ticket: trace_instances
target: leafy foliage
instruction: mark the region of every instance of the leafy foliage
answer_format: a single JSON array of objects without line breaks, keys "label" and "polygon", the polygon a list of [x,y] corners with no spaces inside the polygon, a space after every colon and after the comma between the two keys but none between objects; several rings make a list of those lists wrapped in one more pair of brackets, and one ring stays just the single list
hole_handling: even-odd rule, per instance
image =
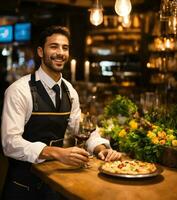
[{"label": "leafy foliage", "polygon": [[137,107],[131,100],[126,97],[119,95],[117,95],[112,101],[112,102],[105,107],[104,112],[106,116],[117,116],[118,114],[126,117],[130,117],[131,116],[137,112]]},{"label": "leafy foliage", "polygon": [[147,114],[146,112],[145,118],[151,122],[161,126],[164,125],[162,126],[174,129],[177,129],[177,105],[171,105],[168,109],[168,113],[167,110],[162,107],[157,109],[158,108],[151,108],[148,112]]},{"label": "leafy foliage", "polygon": [[130,100],[119,95],[108,105],[107,104],[104,114],[102,117],[100,130],[103,135],[111,138],[114,142],[114,144],[118,149],[120,151],[128,153],[132,156],[137,159],[146,161],[151,162],[160,162],[163,151],[163,146],[177,146],[177,133],[176,129],[169,128],[172,124],[170,120],[168,126],[166,120],[162,120],[163,118],[160,119],[158,113],[150,114],[145,116],[145,117],[137,115],[137,106]]}]

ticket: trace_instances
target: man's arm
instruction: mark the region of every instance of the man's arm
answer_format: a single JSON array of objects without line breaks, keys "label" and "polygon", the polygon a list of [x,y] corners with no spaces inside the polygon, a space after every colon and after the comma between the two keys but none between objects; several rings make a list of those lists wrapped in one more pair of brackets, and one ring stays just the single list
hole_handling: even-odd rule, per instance
[{"label": "man's arm", "polygon": [[41,160],[37,160],[38,157],[43,148],[47,145],[41,142],[31,142],[26,140],[22,137],[26,120],[29,119],[30,115],[32,111],[32,99],[28,83],[28,79],[24,79],[19,79],[18,82],[13,83],[6,91],[5,96],[3,108],[1,128],[1,133],[2,145],[4,153],[6,156],[19,160],[27,161],[33,163],[38,162],[42,162]]},{"label": "man's arm", "polygon": [[52,160],[57,160],[65,164],[77,166],[80,166],[85,164],[89,161],[88,160],[89,153],[83,149],[76,147],[63,148],[59,147],[50,146],[45,146],[39,156],[39,159]]}]

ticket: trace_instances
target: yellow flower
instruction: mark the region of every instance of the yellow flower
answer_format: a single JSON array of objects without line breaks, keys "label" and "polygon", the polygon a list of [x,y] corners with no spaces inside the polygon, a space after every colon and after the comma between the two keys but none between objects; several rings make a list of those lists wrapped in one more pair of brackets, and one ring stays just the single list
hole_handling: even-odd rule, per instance
[{"label": "yellow flower", "polygon": [[132,129],[137,129],[138,127],[138,123],[136,121],[132,119],[129,123],[129,124]]},{"label": "yellow flower", "polygon": [[172,146],[177,147],[177,140],[172,140]]},{"label": "yellow flower", "polygon": [[154,129],[157,129],[159,127],[156,125],[152,125],[153,130]]},{"label": "yellow flower", "polygon": [[125,129],[122,129],[118,134],[119,137],[123,137],[127,134],[126,133]]},{"label": "yellow flower", "polygon": [[173,134],[174,132],[174,130],[172,129],[168,129],[167,132],[169,134]]},{"label": "yellow flower", "polygon": [[153,145],[154,144],[158,144],[159,142],[158,137],[153,137],[152,140]]},{"label": "yellow flower", "polygon": [[164,140],[160,140],[159,143],[159,144],[164,145],[166,142],[166,140],[162,139]]},{"label": "yellow flower", "polygon": [[156,135],[154,132],[150,131],[147,132],[147,137],[149,137],[151,139],[157,136]]},{"label": "yellow flower", "polygon": [[169,135],[167,135],[167,139],[171,141],[175,139],[175,136],[171,134]]},{"label": "yellow flower", "polygon": [[159,139],[166,139],[166,132],[162,131],[158,131],[158,133],[157,134]]}]

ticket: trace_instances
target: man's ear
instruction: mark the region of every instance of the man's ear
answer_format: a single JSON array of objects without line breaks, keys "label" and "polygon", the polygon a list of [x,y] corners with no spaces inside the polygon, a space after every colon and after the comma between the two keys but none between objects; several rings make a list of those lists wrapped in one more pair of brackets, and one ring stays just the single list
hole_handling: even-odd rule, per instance
[{"label": "man's ear", "polygon": [[37,48],[37,53],[40,58],[44,57],[43,56],[43,49],[40,47]]}]

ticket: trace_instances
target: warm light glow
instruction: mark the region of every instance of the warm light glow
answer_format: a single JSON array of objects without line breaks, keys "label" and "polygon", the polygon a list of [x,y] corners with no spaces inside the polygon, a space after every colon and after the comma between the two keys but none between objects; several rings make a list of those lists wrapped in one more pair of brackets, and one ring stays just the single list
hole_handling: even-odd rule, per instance
[{"label": "warm light glow", "polygon": [[131,24],[130,15],[128,15],[123,17],[122,18],[122,26],[127,28],[130,27]]},{"label": "warm light glow", "polygon": [[71,70],[71,81],[72,83],[76,81],[76,60],[74,59],[71,60],[71,66],[70,64]]},{"label": "warm light glow", "polygon": [[169,49],[170,49],[171,45],[170,39],[166,39],[165,44],[166,48]]},{"label": "warm light glow", "polygon": [[[173,16],[169,17],[169,22],[168,22],[171,33],[176,34],[177,34],[177,16]],[[177,15],[177,14],[176,13],[176,15]]]},{"label": "warm light glow", "polygon": [[165,38],[158,38],[154,39],[154,49],[158,51],[158,50],[160,51],[164,51],[168,49],[169,50],[174,50],[175,48],[175,42],[174,38],[169,38],[163,37]]},{"label": "warm light glow", "polygon": [[135,15],[133,18],[133,27],[138,28],[140,27],[140,20],[138,16],[139,15]]},{"label": "warm light glow", "polygon": [[101,24],[103,21],[103,9],[101,3],[100,5],[98,0],[96,0],[96,1],[92,8],[90,10],[89,8],[90,14],[90,21],[93,25],[97,26]]},{"label": "warm light glow", "polygon": [[147,68],[151,68],[151,63],[148,62],[147,64]]},{"label": "warm light glow", "polygon": [[93,25],[97,26],[100,25],[103,21],[103,14],[102,9],[98,8],[94,8],[90,9],[91,14],[90,12],[90,21]]},{"label": "warm light glow", "polygon": [[86,60],[84,66],[84,71],[85,81],[88,82],[89,82],[90,70],[90,62]]},{"label": "warm light glow", "polygon": [[115,12],[120,16],[126,16],[130,14],[132,7],[130,0],[116,0],[115,5]]},{"label": "warm light glow", "polygon": [[89,45],[91,45],[93,41],[91,36],[87,36],[86,40],[86,44]]}]

